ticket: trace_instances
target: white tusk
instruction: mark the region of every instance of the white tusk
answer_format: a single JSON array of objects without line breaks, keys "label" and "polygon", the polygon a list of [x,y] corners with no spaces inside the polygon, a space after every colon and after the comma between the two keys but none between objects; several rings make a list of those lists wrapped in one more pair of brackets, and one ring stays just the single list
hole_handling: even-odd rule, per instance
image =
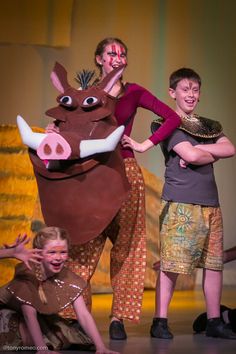
[{"label": "white tusk", "polygon": [[41,133],[37,133],[33,132],[29,125],[26,122],[19,114],[17,117],[17,124],[23,143],[29,147],[35,150],[37,150],[38,147],[47,135],[48,134]]},{"label": "white tusk", "polygon": [[93,154],[100,153],[109,152],[115,150],[115,149],[117,145],[120,140],[125,128],[124,126],[120,126],[107,137],[108,138],[102,139],[98,139],[82,140],[80,144],[80,157],[82,158],[93,155]]}]

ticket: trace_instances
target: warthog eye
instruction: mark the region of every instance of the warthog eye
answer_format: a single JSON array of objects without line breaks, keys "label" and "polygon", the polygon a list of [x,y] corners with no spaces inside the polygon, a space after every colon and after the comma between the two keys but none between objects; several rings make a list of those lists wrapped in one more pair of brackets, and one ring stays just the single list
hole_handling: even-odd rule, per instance
[{"label": "warthog eye", "polygon": [[86,107],[88,106],[92,106],[98,103],[98,101],[99,101],[97,97],[91,96],[87,96],[89,97],[86,97],[82,103],[82,105]]},{"label": "warthog eye", "polygon": [[65,105],[69,105],[68,106],[72,104],[72,98],[69,96],[62,96],[59,101],[61,101],[59,102]]}]

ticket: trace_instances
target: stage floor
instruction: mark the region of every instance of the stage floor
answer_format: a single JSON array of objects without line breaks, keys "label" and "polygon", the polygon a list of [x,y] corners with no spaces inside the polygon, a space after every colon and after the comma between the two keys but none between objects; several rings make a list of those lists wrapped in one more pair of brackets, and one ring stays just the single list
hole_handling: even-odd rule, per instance
[{"label": "stage floor", "polygon": [[[163,340],[151,338],[149,334],[150,326],[152,320],[154,308],[155,291],[145,291],[143,303],[143,310],[141,322],[135,325],[125,321],[125,326],[128,337],[126,341],[109,341],[108,331],[109,321],[109,314],[111,302],[111,294],[104,294],[94,295],[93,300],[93,313],[99,328],[106,343],[111,349],[116,350],[123,354],[217,354],[225,353],[230,354],[236,354],[236,340],[228,340],[209,338],[202,334],[193,334],[192,327],[193,319],[199,314],[204,311],[204,301],[201,289],[193,291],[176,291],[170,308],[169,317],[169,324],[174,335],[174,340]],[[230,307],[236,307],[236,287],[225,287],[223,292],[222,303]],[[70,351],[63,351],[64,354],[74,353]],[[87,352],[79,352],[84,354]]]},{"label": "stage floor", "polygon": [[[174,335],[174,340],[165,340],[150,338],[149,331],[152,320],[154,308],[155,293],[153,290],[145,291],[143,303],[143,310],[141,322],[136,325],[125,321],[126,330],[128,337],[126,341],[109,341],[108,331],[109,323],[109,317],[111,302],[111,294],[98,294],[93,296],[93,314],[106,344],[112,349],[124,354],[225,354],[236,354],[236,340],[228,340],[209,338],[202,334],[193,334],[192,327],[193,319],[199,314],[204,311],[204,300],[202,295],[201,288],[193,291],[176,291],[169,312],[169,324]],[[225,287],[223,292],[222,303],[230,307],[236,307],[236,287]],[[89,351],[60,351],[64,354],[71,354],[78,353],[89,354]],[[20,352],[26,354],[28,354],[32,352]]]}]

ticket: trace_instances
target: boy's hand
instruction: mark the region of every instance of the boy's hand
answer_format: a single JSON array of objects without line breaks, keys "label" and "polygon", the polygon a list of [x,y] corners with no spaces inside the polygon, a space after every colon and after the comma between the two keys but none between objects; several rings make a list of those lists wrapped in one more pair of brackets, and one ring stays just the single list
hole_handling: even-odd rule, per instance
[{"label": "boy's hand", "polygon": [[179,164],[181,168],[187,168],[188,163],[181,158],[180,159]]}]

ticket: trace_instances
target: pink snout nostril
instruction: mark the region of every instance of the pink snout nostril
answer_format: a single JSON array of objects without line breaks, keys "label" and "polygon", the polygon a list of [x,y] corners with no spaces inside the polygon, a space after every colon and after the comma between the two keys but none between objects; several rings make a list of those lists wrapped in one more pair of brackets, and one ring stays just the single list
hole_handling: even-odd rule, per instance
[{"label": "pink snout nostril", "polygon": [[49,133],[41,143],[37,149],[37,153],[40,159],[45,160],[57,160],[61,159],[64,160],[69,158],[71,154],[71,149],[69,144],[63,137],[58,134],[54,133]]},{"label": "pink snout nostril", "polygon": [[56,149],[56,153],[60,155],[61,154],[65,153],[64,152],[63,146],[61,144],[57,144]]},{"label": "pink snout nostril", "polygon": [[51,147],[47,144],[45,144],[43,150],[46,155],[51,155],[52,152]]}]

